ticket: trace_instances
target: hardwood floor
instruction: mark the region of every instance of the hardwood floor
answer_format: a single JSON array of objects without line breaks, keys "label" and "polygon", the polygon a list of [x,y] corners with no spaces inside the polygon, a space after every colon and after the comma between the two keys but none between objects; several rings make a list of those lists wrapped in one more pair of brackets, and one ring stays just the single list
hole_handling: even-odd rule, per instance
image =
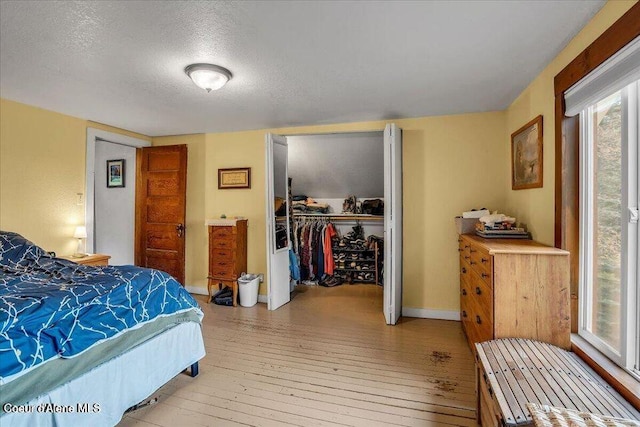
[{"label": "hardwood floor", "polygon": [[374,285],[351,285],[332,288],[302,287],[289,304],[276,311],[268,312],[264,303],[251,308],[215,306],[198,297],[205,313],[203,327],[207,355],[200,363],[200,375],[195,378],[180,374],[157,392],[159,403],[128,414],[119,426],[216,426],[247,425],[260,426],[283,425],[314,426],[338,425],[359,426],[423,426],[450,425],[475,426],[475,376],[473,359],[458,322],[405,318],[397,326],[386,326],[382,312],[382,288]]}]

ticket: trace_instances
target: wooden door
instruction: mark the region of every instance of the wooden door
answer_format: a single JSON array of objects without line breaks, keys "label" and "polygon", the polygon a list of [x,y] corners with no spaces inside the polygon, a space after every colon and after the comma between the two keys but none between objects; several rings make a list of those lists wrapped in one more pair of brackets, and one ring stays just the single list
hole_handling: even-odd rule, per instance
[{"label": "wooden door", "polygon": [[153,268],[167,272],[184,285],[185,259],[185,230],[186,194],[187,145],[174,145],[172,146],[146,147],[138,149],[136,182],[136,265]]}]

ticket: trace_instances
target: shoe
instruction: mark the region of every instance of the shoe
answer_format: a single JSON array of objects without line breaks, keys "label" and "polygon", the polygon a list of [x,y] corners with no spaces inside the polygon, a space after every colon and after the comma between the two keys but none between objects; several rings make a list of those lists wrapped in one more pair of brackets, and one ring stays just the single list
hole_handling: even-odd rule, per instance
[{"label": "shoe", "polygon": [[233,295],[233,291],[230,287],[226,286],[225,286],[220,290],[219,290],[212,296],[212,300],[216,298],[224,298]]}]

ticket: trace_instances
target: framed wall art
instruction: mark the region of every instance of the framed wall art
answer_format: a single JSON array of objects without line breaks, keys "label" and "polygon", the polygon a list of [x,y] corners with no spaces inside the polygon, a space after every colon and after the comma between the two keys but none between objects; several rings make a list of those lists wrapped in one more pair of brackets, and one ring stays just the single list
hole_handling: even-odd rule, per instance
[{"label": "framed wall art", "polygon": [[120,188],[125,187],[125,159],[118,159],[116,160],[107,160],[107,188]]},{"label": "framed wall art", "polygon": [[543,116],[540,115],[523,126],[511,135],[511,160],[512,182],[512,190],[539,188],[543,186]]},{"label": "framed wall art", "polygon": [[242,168],[238,168],[218,169],[218,189],[247,189],[251,188],[251,167],[244,167]]}]

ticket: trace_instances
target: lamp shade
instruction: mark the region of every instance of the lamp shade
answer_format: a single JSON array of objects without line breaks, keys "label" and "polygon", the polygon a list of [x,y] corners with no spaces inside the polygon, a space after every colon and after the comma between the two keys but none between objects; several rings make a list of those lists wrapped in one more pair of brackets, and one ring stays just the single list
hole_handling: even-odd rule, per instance
[{"label": "lamp shade", "polygon": [[83,239],[87,238],[87,234],[86,227],[84,226],[77,226],[74,233],[74,238]]},{"label": "lamp shade", "polygon": [[232,77],[231,72],[225,68],[212,64],[198,63],[200,64],[193,64],[186,67],[184,71],[192,80],[196,85],[208,92],[222,88]]}]

